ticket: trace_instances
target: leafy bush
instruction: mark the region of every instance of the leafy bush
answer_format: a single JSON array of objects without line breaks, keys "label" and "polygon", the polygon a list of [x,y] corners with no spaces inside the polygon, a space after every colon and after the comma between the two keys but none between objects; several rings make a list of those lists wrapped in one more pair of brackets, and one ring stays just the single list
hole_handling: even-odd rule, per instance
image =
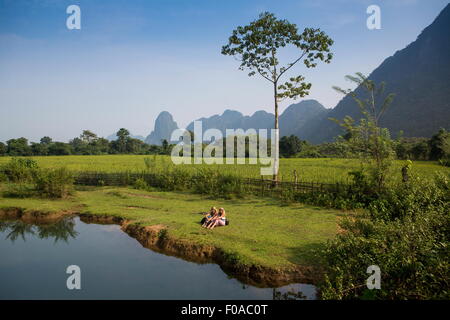
[{"label": "leafy bush", "polygon": [[192,178],[192,185],[194,193],[203,194],[214,194],[216,186],[217,173],[210,169],[200,167],[195,173]]},{"label": "leafy bush", "polygon": [[149,186],[145,180],[141,178],[138,178],[135,182],[133,186],[135,189],[142,190],[148,190],[149,188]]},{"label": "leafy bush", "polygon": [[8,162],[0,167],[0,172],[3,179],[9,182],[15,183],[32,181],[34,172],[39,169],[38,168],[37,162],[31,159],[17,158],[13,158]]},{"label": "leafy bush", "polygon": [[31,196],[34,194],[34,190],[33,185],[32,185],[28,183],[7,183],[4,191],[3,194],[5,197],[18,198],[26,198]]},{"label": "leafy bush", "polygon": [[214,187],[215,186],[213,195],[224,198],[231,198],[233,195],[239,197],[244,197],[246,188],[243,183],[241,178],[235,175],[231,174],[218,174]]},{"label": "leafy bush", "polygon": [[450,157],[445,158],[447,159],[441,159],[439,160],[439,164],[443,166],[450,167]]},{"label": "leafy bush", "polygon": [[350,210],[353,209],[363,208],[364,206],[359,200],[359,196],[356,194],[352,194],[347,190],[343,190],[336,193],[315,193],[311,192],[305,193],[299,193],[295,195],[295,200],[302,203],[331,208]]},{"label": "leafy bush", "polygon": [[[362,299],[366,298],[387,299],[450,299],[450,261],[448,253],[450,242],[450,227],[449,182],[446,176],[438,176],[434,182],[429,182],[413,179],[392,189],[370,204],[370,212],[342,222],[340,227],[345,231],[328,244],[324,253],[327,264],[326,280],[320,286],[321,298],[326,299]],[[381,270],[381,290],[368,290],[365,284],[368,275],[366,271],[369,265],[378,265]]]},{"label": "leafy bush", "polygon": [[59,168],[57,169],[42,169],[38,171],[35,175],[34,179],[35,187],[36,191],[42,196],[53,198],[64,198],[73,193],[73,186],[74,178],[71,172],[64,168]]},{"label": "leafy bush", "polygon": [[368,206],[369,211],[374,219],[382,219],[387,221],[409,217],[413,218],[417,215],[421,215],[423,212],[432,211],[441,212],[448,204],[450,200],[449,196],[450,182],[448,178],[444,175],[437,175],[435,181],[423,180],[417,177],[411,177],[408,182],[398,184],[385,191],[382,196],[371,202]]},{"label": "leafy bush", "polygon": [[242,178],[234,174],[222,173],[205,168],[200,168],[191,178],[191,187],[195,193],[211,195],[216,197],[229,199],[234,196],[243,197],[248,190],[245,185]]},{"label": "leafy bush", "polygon": [[375,199],[379,198],[378,194],[374,189],[369,177],[363,169],[349,172],[352,179],[352,183],[348,185],[341,185],[337,184],[330,190],[324,190],[324,192],[301,192],[292,194],[292,191],[288,192],[282,192],[281,196],[283,199],[288,196],[296,201],[308,204],[332,208],[343,209],[347,210],[365,208]]},{"label": "leafy bush", "polygon": [[[326,281],[320,286],[321,298],[326,299],[347,299],[364,298],[369,296],[380,299],[450,299],[450,263],[448,255],[450,228],[450,221],[449,214],[429,212],[414,219],[408,217],[402,221],[388,222],[380,220],[374,221],[370,219],[357,219],[353,221],[348,220],[341,225],[346,231],[329,244],[325,253],[328,267]],[[381,290],[368,290],[366,286],[367,268],[370,264],[380,266],[381,274]]]},{"label": "leafy bush", "polygon": [[161,187],[165,190],[172,191],[179,191],[187,189],[189,185],[191,179],[191,175],[185,170],[181,168],[175,168],[168,170],[159,174],[159,183]]}]

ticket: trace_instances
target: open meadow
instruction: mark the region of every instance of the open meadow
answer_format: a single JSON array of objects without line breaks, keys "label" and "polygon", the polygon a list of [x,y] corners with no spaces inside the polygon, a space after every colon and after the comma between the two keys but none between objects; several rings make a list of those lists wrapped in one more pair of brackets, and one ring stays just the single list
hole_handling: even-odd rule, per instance
[{"label": "open meadow", "polygon": [[[13,207],[21,208],[25,211],[38,211],[44,213],[67,211],[95,215],[120,217],[143,226],[162,225],[166,228],[168,236],[202,245],[213,245],[235,256],[240,263],[258,265],[268,267],[287,267],[298,264],[307,265],[318,263],[313,257],[315,250],[322,248],[327,239],[333,238],[337,231],[337,219],[345,213],[342,211],[298,204],[281,205],[275,201],[270,201],[254,198],[243,200],[215,200],[204,196],[185,193],[163,192],[147,192],[126,188],[99,188],[87,187],[78,190],[75,197],[62,200],[51,200],[39,198],[18,199],[14,198],[1,198],[0,210]],[[225,228],[216,228],[214,232],[200,227],[199,222],[202,217],[201,212],[206,211],[213,205],[226,208],[230,224]]]},{"label": "open meadow", "polygon": [[[162,169],[176,166],[172,162],[170,156],[134,155],[90,155],[86,156],[78,155],[71,156],[50,156],[32,157],[42,168],[52,168],[65,167],[70,170],[76,172],[94,171],[101,172],[122,172],[126,171],[139,172],[146,169],[144,161],[147,157],[156,167]],[[361,162],[356,159],[312,158],[284,158],[280,160],[280,177],[282,181],[293,181],[294,177],[293,171],[297,170],[298,181],[325,183],[348,183],[350,180],[349,172],[353,170],[358,170],[361,166]],[[190,170],[196,170],[200,168],[207,168],[225,173],[230,173],[249,178],[260,178],[260,164],[247,164],[243,165],[234,164],[224,165],[208,165],[204,164],[200,165],[190,165],[182,164],[183,168]],[[424,178],[431,178],[438,172],[442,172],[450,174],[450,168],[442,166],[433,161],[413,161],[412,173]],[[405,164],[405,160],[395,160],[392,173],[399,180],[401,176],[401,167]],[[0,157],[0,165],[10,160],[10,157]]]}]

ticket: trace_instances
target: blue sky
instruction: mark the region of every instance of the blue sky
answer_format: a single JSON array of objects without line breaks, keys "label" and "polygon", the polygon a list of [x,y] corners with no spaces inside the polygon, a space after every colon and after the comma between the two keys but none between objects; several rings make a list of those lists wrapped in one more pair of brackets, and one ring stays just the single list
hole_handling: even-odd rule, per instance
[{"label": "blue sky", "polygon": [[[425,27],[431,23],[449,0],[295,0],[219,0],[69,0],[0,0],[0,141],[23,136],[36,142],[45,134],[63,142],[78,135],[84,129],[89,129],[104,137],[124,126],[135,134],[148,135],[153,128],[154,120],[162,110],[170,111],[180,126],[185,126],[193,119],[220,113],[229,108],[249,114],[262,109],[273,113],[272,89],[267,81],[238,70],[238,61],[219,53],[235,26],[246,24],[255,19],[261,11],[269,11],[296,24],[300,30],[306,27],[321,28],[335,40],[333,50],[335,57],[330,64],[323,64],[314,69],[307,69],[301,65],[292,68],[292,76],[302,74],[313,84],[309,99],[316,99],[328,108],[334,107],[342,97],[330,88],[334,85],[349,87],[343,76],[358,71],[368,74],[385,59],[412,42]],[[381,7],[382,30],[369,30],[366,26],[366,7],[375,3]],[[75,3],[81,7],[81,30],[67,30],[66,25],[66,7]],[[294,101],[287,100],[282,103],[281,111]]]}]

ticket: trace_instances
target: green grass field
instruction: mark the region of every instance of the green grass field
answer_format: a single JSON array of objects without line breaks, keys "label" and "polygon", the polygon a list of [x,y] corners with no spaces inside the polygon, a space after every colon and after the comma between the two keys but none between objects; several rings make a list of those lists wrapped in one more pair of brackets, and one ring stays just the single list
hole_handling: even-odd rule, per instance
[{"label": "green grass field", "polygon": [[[167,226],[169,236],[201,244],[213,245],[237,256],[238,260],[245,264],[253,264],[271,267],[288,267],[294,265],[313,265],[319,263],[314,252],[322,248],[327,239],[333,238],[337,231],[337,218],[347,213],[341,211],[314,207],[300,204],[284,205],[274,200],[251,198],[243,200],[215,200],[197,195],[186,193],[162,192],[148,192],[127,188],[108,188],[83,187],[72,198],[63,200],[51,200],[39,198],[0,198],[0,208],[17,207],[27,210],[45,212],[56,212],[64,210],[73,210],[79,213],[88,213],[96,215],[110,215],[125,218],[145,226],[161,224]],[[207,211],[211,206],[224,207],[230,222],[229,226],[206,230],[199,225],[202,216],[199,212]]]},{"label": "green grass field", "polygon": [[[64,200],[51,200],[39,198],[20,199],[0,197],[0,207],[18,207],[33,211],[54,212],[71,209],[81,213],[88,213],[98,215],[111,215],[125,218],[144,225],[162,224],[166,226],[169,234],[175,238],[191,241],[196,243],[213,245],[238,256],[239,262],[273,267],[287,267],[301,264],[308,265],[320,263],[314,253],[325,245],[326,240],[333,238],[337,231],[337,221],[339,217],[348,214],[342,211],[309,206],[298,203],[286,205],[274,199],[249,197],[237,200],[216,200],[209,197],[187,193],[139,191],[131,188],[93,187],[80,187],[75,196]],[[140,171],[145,169],[144,158],[150,157],[156,167],[163,170],[167,166],[173,166],[169,156],[107,155],[105,156],[68,156],[34,157],[41,167],[65,167],[74,171],[102,171],[109,172]],[[359,168],[360,164],[358,160],[346,159],[281,159],[281,173],[284,181],[292,179],[292,171],[297,170],[302,181],[327,182],[348,182],[348,172]],[[198,212],[207,211],[210,206],[225,207],[231,222],[229,226],[212,230],[204,230],[198,223],[202,217]],[[213,169],[248,177],[259,177],[259,165],[250,165],[212,165]],[[450,173],[450,169],[433,162],[414,162],[413,171],[421,176],[430,178],[438,171]],[[400,180],[400,168],[404,161],[395,161],[395,174]],[[183,165],[192,170],[210,166],[204,165]],[[2,157],[0,163],[6,162],[10,158]]]},{"label": "green grass field", "polygon": [[[32,157],[43,167],[59,167],[63,166],[74,171],[102,171],[106,172],[139,171],[145,169],[144,158],[150,158],[156,162],[156,166],[162,168],[165,166],[174,166],[169,156],[127,155],[101,155],[97,156],[60,156]],[[335,159],[331,158],[309,159],[281,159],[280,164],[280,174],[283,181],[293,181],[293,171],[296,170],[301,181],[311,182],[334,183],[336,182],[345,183],[349,181],[349,177],[348,172],[359,168],[360,164],[359,160],[353,159]],[[223,173],[233,173],[245,177],[260,178],[260,165],[252,165],[248,164],[242,165],[182,165],[194,170],[200,167],[208,167]],[[438,165],[437,162],[427,161],[413,161],[413,172],[422,177],[431,178],[438,171],[450,174],[450,168]],[[406,162],[398,160],[394,163],[393,175],[400,180],[400,168]],[[9,157],[0,157],[0,165],[10,159]]]}]

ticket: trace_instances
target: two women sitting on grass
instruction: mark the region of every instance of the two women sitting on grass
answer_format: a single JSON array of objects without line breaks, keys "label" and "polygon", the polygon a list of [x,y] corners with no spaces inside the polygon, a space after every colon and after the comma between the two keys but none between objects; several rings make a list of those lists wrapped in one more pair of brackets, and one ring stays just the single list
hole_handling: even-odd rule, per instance
[{"label": "two women sitting on grass", "polygon": [[224,208],[220,208],[218,211],[215,207],[212,207],[209,213],[203,218],[202,223],[203,221],[202,227],[209,228],[207,229],[212,229],[217,226],[225,226],[227,221],[226,220],[226,214]]}]

